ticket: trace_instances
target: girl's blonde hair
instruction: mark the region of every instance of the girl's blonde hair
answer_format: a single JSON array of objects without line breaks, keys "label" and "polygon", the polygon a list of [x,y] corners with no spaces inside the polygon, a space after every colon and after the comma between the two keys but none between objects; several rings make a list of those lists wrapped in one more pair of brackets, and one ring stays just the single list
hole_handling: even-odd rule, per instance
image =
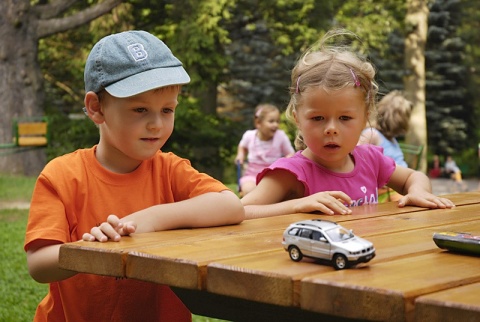
[{"label": "girl's blonde hair", "polygon": [[273,111],[278,111],[280,114],[280,111],[278,107],[272,104],[259,104],[255,109],[254,119],[254,123],[261,122],[263,121],[267,114]]},{"label": "girl's blonde hair", "polygon": [[377,110],[378,118],[375,127],[377,129],[389,140],[406,133],[409,127],[410,118],[412,110],[412,103],[404,97],[402,92],[395,90],[386,95],[379,101]]},{"label": "girl's blonde hair", "polygon": [[[298,61],[291,74],[290,99],[286,112],[286,116],[290,121],[294,121],[293,114],[301,103],[302,95],[307,89],[314,88],[321,88],[327,91],[333,91],[342,89],[348,86],[360,87],[365,96],[366,112],[371,118],[375,113],[375,103],[378,87],[374,80],[375,74],[375,70],[372,64],[364,57],[354,51],[351,45],[332,44],[332,46],[326,43],[340,39],[350,38],[353,40],[358,40],[358,36],[348,30],[340,29],[328,31],[320,41],[305,52]],[[305,149],[306,147],[303,141],[302,134],[297,131],[297,135],[295,141],[295,146],[297,150]]]}]

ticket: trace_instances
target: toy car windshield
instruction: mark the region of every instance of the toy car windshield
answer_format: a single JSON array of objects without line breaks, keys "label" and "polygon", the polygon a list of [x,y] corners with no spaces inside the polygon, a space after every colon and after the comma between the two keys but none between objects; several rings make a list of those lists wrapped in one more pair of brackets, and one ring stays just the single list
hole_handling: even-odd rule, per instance
[{"label": "toy car windshield", "polygon": [[354,237],[354,234],[350,231],[342,227],[335,227],[324,232],[330,237],[331,241],[337,242],[344,241],[350,239]]}]

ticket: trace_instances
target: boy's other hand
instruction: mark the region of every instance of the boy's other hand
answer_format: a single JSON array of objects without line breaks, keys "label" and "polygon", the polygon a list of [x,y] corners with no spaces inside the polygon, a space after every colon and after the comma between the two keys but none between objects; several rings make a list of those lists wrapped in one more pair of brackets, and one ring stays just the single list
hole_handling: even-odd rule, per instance
[{"label": "boy's other hand", "polygon": [[137,225],[131,221],[123,223],[116,215],[109,215],[106,222],[104,222],[98,226],[92,228],[90,233],[84,233],[82,237],[83,241],[96,241],[105,242],[109,240],[118,241],[120,240],[122,236],[128,235],[135,232]]}]

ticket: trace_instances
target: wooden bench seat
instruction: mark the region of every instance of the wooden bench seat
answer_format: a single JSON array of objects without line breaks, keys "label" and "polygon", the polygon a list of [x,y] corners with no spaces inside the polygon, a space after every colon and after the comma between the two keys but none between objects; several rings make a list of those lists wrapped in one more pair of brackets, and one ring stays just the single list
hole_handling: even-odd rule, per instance
[{"label": "wooden bench seat", "polygon": [[22,148],[27,147],[42,147],[47,146],[49,142],[49,138],[48,123],[45,117],[40,118],[26,119],[18,119],[13,121],[12,132],[12,141],[9,143],[4,143],[0,144],[0,149],[9,149],[9,150]]},{"label": "wooden bench seat", "polygon": [[17,125],[17,138],[16,136],[18,146],[45,146],[48,144],[47,133],[47,122],[18,122]]}]

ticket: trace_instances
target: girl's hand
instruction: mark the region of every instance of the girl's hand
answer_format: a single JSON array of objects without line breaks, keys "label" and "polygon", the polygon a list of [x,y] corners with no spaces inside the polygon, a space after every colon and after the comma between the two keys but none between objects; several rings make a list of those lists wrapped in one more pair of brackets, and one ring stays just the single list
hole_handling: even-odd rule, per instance
[{"label": "girl's hand", "polygon": [[418,191],[414,193],[409,193],[402,197],[398,202],[398,206],[401,207],[408,205],[423,207],[428,208],[452,208],[456,205],[449,199],[436,196],[426,191]]},{"label": "girl's hand", "polygon": [[235,159],[234,163],[237,164],[243,165],[243,157],[238,157],[238,155]]},{"label": "girl's hand", "polygon": [[108,215],[107,221],[91,229],[90,233],[83,234],[82,239],[85,241],[96,241],[105,242],[110,239],[114,241],[119,241],[122,236],[128,235],[135,232],[137,225],[132,221],[127,222],[123,223],[116,215]]},{"label": "girl's hand", "polygon": [[330,215],[338,214],[345,215],[351,214],[352,210],[348,207],[352,202],[351,198],[346,194],[340,191],[326,191],[324,192],[319,192],[309,196],[299,199],[297,204],[295,206],[295,212],[309,213],[310,212],[319,211],[325,214]]}]

